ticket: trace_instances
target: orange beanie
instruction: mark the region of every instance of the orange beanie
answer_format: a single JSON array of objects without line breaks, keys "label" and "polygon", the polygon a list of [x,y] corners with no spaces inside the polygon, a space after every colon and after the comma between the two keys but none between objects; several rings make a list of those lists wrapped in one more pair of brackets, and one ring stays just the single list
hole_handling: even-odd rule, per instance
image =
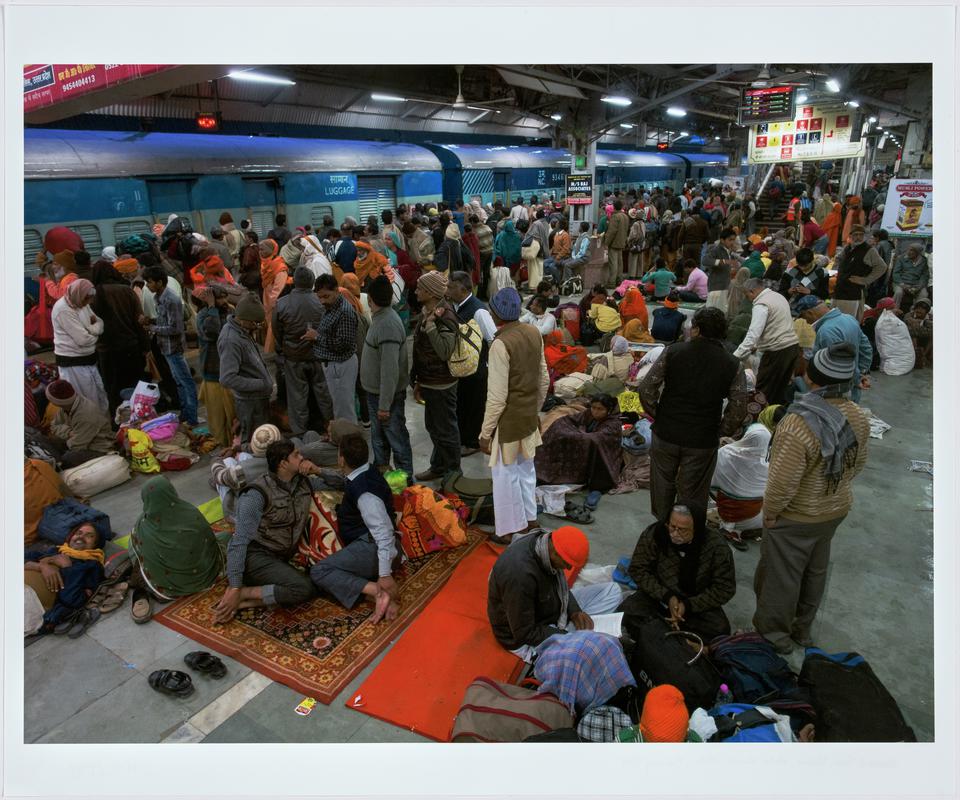
[{"label": "orange beanie", "polygon": [[640,721],[640,730],[645,742],[669,742],[678,743],[686,740],[689,722],[689,716],[682,693],[675,686],[664,684],[655,687],[649,691],[645,699]]},{"label": "orange beanie", "polygon": [[560,557],[573,567],[582,568],[586,563],[589,556],[589,542],[582,530],[572,526],[564,526],[552,532],[551,538],[554,548]]},{"label": "orange beanie", "polygon": [[138,261],[134,258],[126,257],[128,258],[121,258],[114,262],[113,266],[116,271],[122,275],[128,276],[138,271],[140,266]]}]

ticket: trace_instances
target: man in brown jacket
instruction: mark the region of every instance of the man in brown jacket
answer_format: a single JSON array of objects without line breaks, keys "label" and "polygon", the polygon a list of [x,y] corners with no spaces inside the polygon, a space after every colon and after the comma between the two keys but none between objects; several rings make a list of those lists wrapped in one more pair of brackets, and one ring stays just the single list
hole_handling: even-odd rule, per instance
[{"label": "man in brown jacket", "polygon": [[540,443],[539,412],[547,393],[549,381],[543,350],[543,341],[536,327],[518,321],[521,310],[521,299],[515,288],[503,288],[490,300],[490,312],[498,329],[489,351],[487,398],[484,419],[480,434],[480,449],[490,456],[494,495],[496,536],[490,538],[496,543],[508,544],[514,534],[538,527],[535,496],[536,481],[535,452]]},{"label": "man in brown jacket", "polygon": [[53,436],[64,441],[67,450],[62,459],[62,467],[70,468],[115,451],[113,434],[109,418],[97,405],[77,393],[68,381],[60,379],[50,383],[46,390],[46,395],[51,404],[59,409],[51,424],[51,432]]},{"label": "man in brown jacket", "polygon": [[622,209],[624,204],[618,199],[613,203],[614,211],[603,237],[603,244],[608,248],[608,282],[617,282],[623,273],[623,252],[627,244],[630,221]]},{"label": "man in brown jacket", "polygon": [[763,502],[764,530],[761,557],[753,580],[757,601],[753,622],[756,630],[767,638],[781,654],[791,652],[795,643],[805,648],[812,645],[811,628],[826,586],[832,537],[852,506],[851,481],[865,466],[870,429],[868,417],[857,405],[843,397],[854,377],[857,353],[852,344],[844,342],[819,350],[807,366],[805,380],[811,391],[798,396],[778,425],[772,444],[768,479]]}]

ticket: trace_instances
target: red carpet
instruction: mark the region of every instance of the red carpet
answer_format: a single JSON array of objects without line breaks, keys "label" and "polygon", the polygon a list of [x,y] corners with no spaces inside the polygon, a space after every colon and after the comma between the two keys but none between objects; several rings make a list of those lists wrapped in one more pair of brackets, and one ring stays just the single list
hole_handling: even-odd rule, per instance
[{"label": "red carpet", "polygon": [[488,576],[498,554],[488,543],[476,548],[459,564],[450,579],[401,637],[370,676],[347,702],[348,707],[439,741],[447,741],[465,691],[474,678],[481,675],[505,682],[516,678],[522,665],[521,660],[504,650],[494,639],[486,613]]},{"label": "red carpet", "polygon": [[322,596],[296,608],[249,609],[239,612],[233,621],[225,625],[215,624],[211,607],[217,603],[225,587],[223,580],[208,591],[171,603],[153,616],[155,620],[212,650],[231,657],[262,674],[328,705],[363,668],[394,640],[421,611],[453,574],[458,564],[480,545],[489,553],[483,534],[469,529],[467,545],[453,549],[440,551],[407,561],[396,575],[401,597],[401,612],[396,620],[373,625],[368,620],[374,606],[365,598],[350,611]]}]

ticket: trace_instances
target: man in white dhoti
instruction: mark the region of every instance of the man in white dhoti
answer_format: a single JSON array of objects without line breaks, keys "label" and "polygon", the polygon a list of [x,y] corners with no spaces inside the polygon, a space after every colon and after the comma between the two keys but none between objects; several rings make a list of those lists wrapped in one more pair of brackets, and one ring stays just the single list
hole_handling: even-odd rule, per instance
[{"label": "man in white dhoti", "polygon": [[536,449],[541,443],[539,413],[547,393],[549,381],[540,333],[535,327],[519,322],[521,299],[515,288],[503,288],[490,300],[490,309],[497,331],[489,350],[487,399],[479,443],[482,451],[490,455],[494,494],[496,536],[490,537],[495,543],[508,544],[515,533],[522,533],[538,526],[535,497],[536,475],[534,460]]}]

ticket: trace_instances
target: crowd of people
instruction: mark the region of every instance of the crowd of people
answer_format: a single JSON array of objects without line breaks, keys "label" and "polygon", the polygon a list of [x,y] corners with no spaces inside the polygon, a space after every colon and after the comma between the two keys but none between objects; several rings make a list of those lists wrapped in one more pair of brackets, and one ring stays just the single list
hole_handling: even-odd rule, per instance
[{"label": "crowd of people", "polygon": [[[225,573],[228,585],[214,608],[218,623],[228,623],[242,608],[300,605],[321,592],[349,609],[368,597],[375,621],[396,618],[400,604],[393,489],[383,475],[400,469],[407,484],[446,481],[473,453],[484,453],[492,479],[495,544],[507,546],[491,572],[488,613],[497,642],[533,663],[566,631],[591,631],[593,615],[622,610],[628,627],[657,617],[709,639],[731,633],[723,607],[736,593],[734,547],[761,538],[753,627],[781,654],[813,644],[812,625],[826,586],[831,540],[852,507],[851,484],[868,459],[869,416],[857,405],[891,335],[907,333],[919,369],[933,359],[930,262],[919,244],[896,256],[884,230],[869,227],[879,194],[837,199],[819,187],[795,190],[779,182],[770,191],[792,194],[788,224],[772,233],[759,226],[756,196],[713,184],[607,192],[596,224],[572,221],[564,204],[543,196],[484,206],[478,201],[402,206],[371,217],[289,229],[282,214],[264,238],[225,211],[207,238],[176,214],[152,232],[129,236],[93,258],[67,228],[50,231],[40,258],[39,295],[27,312],[28,347],[52,343],[55,370],[27,358],[26,420],[29,442],[46,448],[53,466],[65,470],[117,451],[117,431],[127,427],[132,392],[142,379],[159,385],[157,413],[172,409],[186,434],[209,438],[215,456],[210,474],[236,531],[219,545],[207,521],[160,475],[143,484],[143,513],[129,544],[135,621],[149,620],[151,602],[201,591]],[[645,454],[652,522],[639,536],[627,570],[636,590],[625,599],[614,582],[569,590],[568,577],[589,559],[589,540],[579,527],[541,528],[536,487],[576,483],[590,493],[584,508],[567,508],[570,521],[588,524],[601,494],[616,490],[629,470],[631,441]],[[84,521],[55,549],[28,552],[24,567],[44,606],[42,630],[72,631],[93,599],[103,608],[103,534]],[[304,569],[292,565],[316,490],[343,492],[335,513],[343,548]],[[431,448],[427,469],[415,473],[406,404],[408,389],[420,405]],[[580,302],[562,302],[566,287],[600,252],[607,278],[587,289]],[[562,395],[560,382],[581,374],[589,388],[576,402]],[[65,496],[59,475],[44,464],[45,480]],[[195,371],[187,359],[189,337],[199,347]],[[560,405],[564,410],[546,426],[543,416]]]}]

